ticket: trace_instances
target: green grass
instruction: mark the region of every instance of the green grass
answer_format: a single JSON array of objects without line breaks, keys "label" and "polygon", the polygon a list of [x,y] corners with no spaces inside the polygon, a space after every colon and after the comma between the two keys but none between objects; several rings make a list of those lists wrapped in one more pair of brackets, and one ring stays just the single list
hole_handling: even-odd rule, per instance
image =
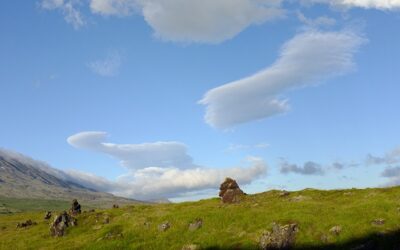
[{"label": "green grass", "polygon": [[[184,244],[198,244],[205,249],[256,249],[260,235],[265,230],[269,230],[273,221],[282,224],[297,223],[299,228],[296,240],[296,247],[305,249],[322,245],[337,246],[341,249],[346,249],[358,238],[362,242],[367,241],[372,234],[393,232],[400,229],[400,187],[386,189],[342,190],[327,191],[309,190],[294,192],[285,197],[279,197],[279,191],[271,191],[259,194],[247,196],[242,203],[230,205],[221,204],[220,199],[213,199],[175,204],[143,205],[133,205],[117,209],[99,210],[93,213],[84,213],[78,217],[78,226],[69,228],[65,237],[61,238],[52,238],[49,234],[49,223],[43,220],[44,212],[27,212],[8,215],[0,215],[0,249],[181,249]],[[197,218],[203,218],[203,227],[195,231],[188,231],[188,224]],[[36,221],[38,225],[23,229],[17,229],[15,224],[28,219]],[[171,228],[165,232],[159,232],[157,226],[165,221],[171,222]],[[329,233],[329,229],[336,225],[340,225],[343,229],[339,236],[335,236]],[[370,223],[377,218],[384,218],[386,222],[383,226],[375,226]],[[123,238],[103,239],[108,234],[115,235],[123,233]],[[102,224],[103,216],[110,216],[110,224]],[[300,201],[293,201],[293,197],[301,196],[305,198]],[[324,236],[327,242],[320,240]]]},{"label": "green grass", "polygon": [[0,197],[0,214],[5,214],[21,212],[32,211],[60,210],[66,209],[70,206],[70,202],[61,200],[54,200],[32,199],[11,198],[7,197]]}]

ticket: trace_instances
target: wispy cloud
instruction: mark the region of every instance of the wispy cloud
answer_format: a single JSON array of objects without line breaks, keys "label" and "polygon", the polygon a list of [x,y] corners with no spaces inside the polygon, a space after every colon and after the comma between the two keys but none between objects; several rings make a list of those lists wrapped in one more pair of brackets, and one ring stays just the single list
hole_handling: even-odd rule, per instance
[{"label": "wispy cloud", "polygon": [[269,147],[270,145],[266,143],[259,143],[251,145],[245,144],[230,144],[226,150],[224,151],[226,152],[230,152],[244,150],[261,149],[265,149]]},{"label": "wispy cloud", "polygon": [[206,106],[205,121],[213,127],[222,128],[228,128],[239,124],[261,119],[285,112],[289,110],[288,100],[281,97],[285,91],[312,86],[330,77],[345,74],[354,68],[354,55],[365,39],[359,35],[349,30],[338,32],[323,32],[315,30],[310,30],[297,35],[283,46],[278,60],[271,66],[253,75],[221,86],[208,91],[199,103]]},{"label": "wispy cloud", "polygon": [[398,147],[382,156],[375,156],[371,154],[368,154],[365,160],[365,164],[368,165],[381,165],[383,164],[388,165],[400,163],[400,147]]},{"label": "wispy cloud", "polygon": [[371,8],[383,10],[395,10],[400,9],[400,0],[301,0],[301,3],[306,4],[327,4],[335,7],[348,8],[352,8],[354,7],[370,9]]},{"label": "wispy cloud", "polygon": [[306,25],[310,27],[316,28],[323,27],[330,27],[336,25],[336,20],[333,18],[332,18],[325,16],[321,16],[314,19],[308,18],[303,14],[304,13],[299,12],[297,14],[299,20]]},{"label": "wispy cloud", "polygon": [[88,67],[95,73],[101,76],[108,77],[116,76],[119,72],[120,67],[122,62],[122,58],[119,52],[113,52],[108,54],[106,58],[98,60],[93,61],[87,64]]},{"label": "wispy cloud", "polygon": [[86,22],[83,16],[79,10],[76,6],[81,4],[81,1],[77,0],[43,0],[40,2],[40,6],[44,9],[49,10],[58,10],[62,12],[64,16],[65,21],[70,24],[76,29],[78,29],[86,25]]}]

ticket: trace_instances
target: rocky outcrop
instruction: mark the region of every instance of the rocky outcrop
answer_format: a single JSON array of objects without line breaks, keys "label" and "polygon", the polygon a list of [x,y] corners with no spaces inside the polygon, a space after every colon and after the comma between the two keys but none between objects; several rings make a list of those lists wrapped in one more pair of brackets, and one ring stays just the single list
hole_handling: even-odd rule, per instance
[{"label": "rocky outcrop", "polygon": [[72,206],[70,210],[70,214],[74,216],[80,214],[81,214],[81,206],[75,198],[72,202]]},{"label": "rocky outcrop", "polygon": [[72,226],[76,226],[77,224],[77,219],[68,214],[65,210],[64,212],[57,216],[55,218],[53,222],[50,227],[50,232],[51,236],[58,237],[64,236],[66,232],[65,232],[67,227]]},{"label": "rocky outcrop", "polygon": [[272,232],[268,231],[264,232],[260,239],[259,245],[261,249],[265,250],[274,249],[288,249],[292,248],[295,242],[295,237],[298,230],[297,225],[298,224],[291,224],[282,226],[275,223],[274,223],[272,228]]},{"label": "rocky outcrop", "polygon": [[226,178],[224,182],[220,185],[220,189],[219,196],[221,199],[223,203],[236,203],[240,202],[242,198],[245,194],[239,187],[236,181],[230,178]]}]

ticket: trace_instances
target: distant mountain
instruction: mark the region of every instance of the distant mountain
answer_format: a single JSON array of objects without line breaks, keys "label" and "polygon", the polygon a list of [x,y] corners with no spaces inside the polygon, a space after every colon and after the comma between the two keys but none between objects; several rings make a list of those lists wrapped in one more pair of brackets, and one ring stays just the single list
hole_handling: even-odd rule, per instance
[{"label": "distant mountain", "polygon": [[115,203],[119,204],[136,203],[140,201],[115,196],[111,194],[100,192],[77,183],[69,175],[62,171],[54,168],[43,162],[35,160],[31,158],[18,153],[2,149],[0,149],[0,196],[4,197],[42,199],[65,200],[77,199],[81,202],[98,207],[108,207]]}]

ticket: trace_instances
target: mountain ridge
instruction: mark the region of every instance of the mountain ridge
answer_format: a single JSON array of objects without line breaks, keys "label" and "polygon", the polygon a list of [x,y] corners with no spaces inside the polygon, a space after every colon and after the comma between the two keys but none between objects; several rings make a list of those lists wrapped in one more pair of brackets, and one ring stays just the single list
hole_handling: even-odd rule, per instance
[{"label": "mountain ridge", "polygon": [[108,207],[115,203],[123,204],[136,203],[142,202],[132,199],[118,197],[108,193],[98,191],[73,181],[74,180],[61,170],[56,169],[44,162],[35,160],[19,153],[3,149],[0,149],[0,196],[4,197],[21,198],[49,199],[58,200],[68,200],[77,199],[84,203],[99,207]]}]

